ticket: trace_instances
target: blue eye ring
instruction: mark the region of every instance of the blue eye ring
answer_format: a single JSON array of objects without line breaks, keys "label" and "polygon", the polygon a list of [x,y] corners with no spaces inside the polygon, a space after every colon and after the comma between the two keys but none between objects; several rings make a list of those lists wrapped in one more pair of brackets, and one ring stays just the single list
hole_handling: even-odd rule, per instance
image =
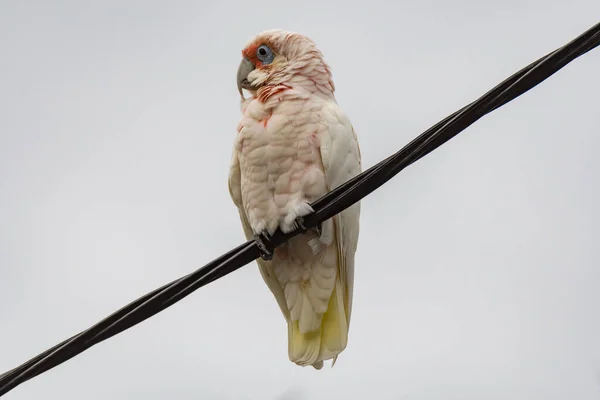
[{"label": "blue eye ring", "polygon": [[256,57],[260,60],[262,64],[271,64],[274,58],[274,55],[272,51],[267,45],[263,44],[263,45],[259,46],[256,51]]}]

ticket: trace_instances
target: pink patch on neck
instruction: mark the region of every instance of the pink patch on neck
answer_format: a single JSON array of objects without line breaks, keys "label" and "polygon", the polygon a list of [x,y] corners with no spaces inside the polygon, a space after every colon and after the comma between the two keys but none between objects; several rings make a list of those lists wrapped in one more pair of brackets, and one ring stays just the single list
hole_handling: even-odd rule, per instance
[{"label": "pink patch on neck", "polygon": [[265,86],[259,89],[257,96],[258,100],[263,103],[265,102],[273,96],[281,93],[292,88],[291,86],[284,84],[280,84],[273,86]]}]

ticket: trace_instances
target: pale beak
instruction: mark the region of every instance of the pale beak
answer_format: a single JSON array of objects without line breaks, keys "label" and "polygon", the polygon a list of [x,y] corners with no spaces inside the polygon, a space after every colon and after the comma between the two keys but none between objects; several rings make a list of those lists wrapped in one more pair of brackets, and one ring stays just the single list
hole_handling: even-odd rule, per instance
[{"label": "pale beak", "polygon": [[252,90],[253,88],[247,78],[248,76],[255,68],[254,64],[247,59],[248,58],[243,58],[239,65],[237,72],[237,84],[239,93],[244,99],[242,89]]}]

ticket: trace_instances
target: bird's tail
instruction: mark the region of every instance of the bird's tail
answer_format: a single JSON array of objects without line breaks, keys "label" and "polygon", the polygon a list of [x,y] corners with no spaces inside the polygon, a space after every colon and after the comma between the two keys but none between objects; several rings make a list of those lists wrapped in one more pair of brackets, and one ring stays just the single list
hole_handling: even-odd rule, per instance
[{"label": "bird's tail", "polygon": [[290,360],[301,366],[306,366],[311,365],[316,369],[321,369],[323,365],[323,360],[333,359],[332,368],[338,356],[345,348],[347,344],[348,334],[348,326],[342,293],[343,291],[339,279],[336,279],[336,283],[331,295],[328,306],[327,311],[323,314],[320,326],[317,330],[305,333],[300,333],[298,321],[288,321],[288,347]]}]

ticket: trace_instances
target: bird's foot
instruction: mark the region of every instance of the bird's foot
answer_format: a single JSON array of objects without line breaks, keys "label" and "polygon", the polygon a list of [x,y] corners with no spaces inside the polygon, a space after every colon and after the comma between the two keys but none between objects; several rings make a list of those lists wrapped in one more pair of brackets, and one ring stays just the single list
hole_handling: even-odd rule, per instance
[{"label": "bird's foot", "polygon": [[286,234],[299,228],[304,232],[307,231],[302,218],[314,211],[308,203],[304,202],[300,202],[284,217],[280,224],[280,228],[282,232]]},{"label": "bird's foot", "polygon": [[254,235],[254,239],[257,246],[259,250],[259,253],[262,259],[268,261],[272,259],[274,250],[271,244],[270,245],[270,240],[268,234],[264,231]]},{"label": "bird's foot", "polygon": [[300,229],[302,233],[303,232],[306,232],[307,230],[306,226],[304,224],[304,218],[302,217],[298,217],[295,222],[296,227]]},{"label": "bird's foot", "polygon": [[[299,229],[303,233],[309,230],[304,223],[304,217],[297,217],[295,221],[294,222],[294,229]],[[318,225],[310,229],[315,231],[319,237],[321,236],[322,232],[322,225],[320,222]]]}]

